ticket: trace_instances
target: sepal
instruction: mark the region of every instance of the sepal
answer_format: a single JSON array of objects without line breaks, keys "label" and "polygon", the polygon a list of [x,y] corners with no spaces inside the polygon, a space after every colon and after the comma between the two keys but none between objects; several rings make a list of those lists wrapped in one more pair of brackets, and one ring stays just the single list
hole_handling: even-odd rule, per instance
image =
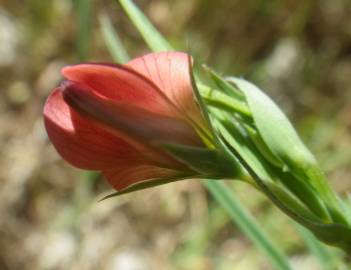
[{"label": "sepal", "polygon": [[167,152],[179,161],[186,164],[190,168],[197,172],[204,178],[240,178],[243,174],[242,168],[237,161],[230,157],[223,151],[216,149],[203,148],[190,146],[164,143],[159,145]]},{"label": "sepal", "polygon": [[184,173],[182,174],[177,175],[179,176],[168,178],[163,178],[151,179],[143,181],[140,181],[134,184],[130,185],[124,189],[122,189],[118,191],[105,196],[101,199],[100,198],[99,202],[118,196],[130,193],[136,191],[147,189],[158,186],[178,181],[186,179],[190,177],[192,175]]}]

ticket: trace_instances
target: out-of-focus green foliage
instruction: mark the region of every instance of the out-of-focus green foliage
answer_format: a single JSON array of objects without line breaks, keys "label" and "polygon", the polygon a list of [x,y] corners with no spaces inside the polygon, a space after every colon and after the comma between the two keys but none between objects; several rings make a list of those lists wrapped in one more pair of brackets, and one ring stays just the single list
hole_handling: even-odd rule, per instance
[{"label": "out-of-focus green foliage", "polygon": [[[60,160],[47,140],[42,124],[41,111],[46,96],[60,81],[59,67],[78,62],[77,41],[79,30],[74,2],[70,0],[51,1],[33,0],[23,1],[3,0],[0,9],[0,163],[0,269],[124,269],[125,263],[146,269],[268,269],[266,258],[256,251],[233,226],[223,210],[216,205],[196,181],[181,182],[100,203],[96,203],[110,188],[102,181],[92,181],[91,186],[78,187],[80,173]],[[311,148],[325,169],[333,187],[344,195],[351,190],[350,142],[351,56],[351,23],[349,19],[351,2],[347,0],[263,1],[148,0],[135,1],[172,44],[192,53],[198,62],[205,63],[226,75],[244,76],[262,86],[282,105],[297,126],[307,146]],[[235,189],[241,200],[247,205],[270,235],[287,251],[292,265],[298,269],[320,269],[317,260],[307,250],[295,228],[258,193],[238,184]],[[98,16],[104,11],[112,20],[112,25],[117,26],[122,42],[134,56],[149,51],[114,0],[92,1],[91,23],[88,61],[111,62],[99,30]],[[337,257],[336,269],[348,269]]]}]

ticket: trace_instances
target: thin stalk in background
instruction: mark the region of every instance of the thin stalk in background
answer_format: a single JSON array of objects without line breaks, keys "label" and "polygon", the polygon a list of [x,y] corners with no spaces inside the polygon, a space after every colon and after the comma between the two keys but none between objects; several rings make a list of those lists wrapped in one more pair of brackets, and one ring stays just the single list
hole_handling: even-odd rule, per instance
[{"label": "thin stalk in background", "polygon": [[313,234],[303,227],[299,225],[296,225],[297,229],[299,233],[303,239],[307,247],[310,251],[317,259],[320,265],[321,269],[326,270],[330,270],[337,269],[336,265],[338,260],[337,255],[333,253],[329,250],[331,249],[325,245],[316,239],[316,238]]},{"label": "thin stalk in background", "polygon": [[222,182],[215,181],[211,180],[202,180],[205,186],[216,200],[227,212],[233,221],[247,237],[271,259],[271,263],[275,265],[276,269],[292,269],[282,251],[271,241],[269,236],[261,229],[259,224],[255,221],[253,217],[233,194],[227,186]]},{"label": "thin stalk in background", "polygon": [[151,50],[155,52],[160,51],[165,51],[174,50],[167,40],[159,33],[149,20],[137,6],[132,1],[128,0],[116,0],[122,7],[124,11],[128,16],[143,38]]},{"label": "thin stalk in background", "polygon": [[75,0],[75,5],[77,17],[78,31],[78,36],[76,40],[77,42],[76,46],[77,46],[78,57],[80,61],[84,61],[87,57],[89,52],[89,46],[91,39],[90,40],[91,30],[91,22],[92,0]]},{"label": "thin stalk in background", "polygon": [[101,33],[105,43],[114,61],[124,63],[128,61],[129,57],[127,52],[124,46],[123,46],[118,34],[117,34],[116,30],[112,25],[110,18],[105,14],[101,14],[99,17]]}]

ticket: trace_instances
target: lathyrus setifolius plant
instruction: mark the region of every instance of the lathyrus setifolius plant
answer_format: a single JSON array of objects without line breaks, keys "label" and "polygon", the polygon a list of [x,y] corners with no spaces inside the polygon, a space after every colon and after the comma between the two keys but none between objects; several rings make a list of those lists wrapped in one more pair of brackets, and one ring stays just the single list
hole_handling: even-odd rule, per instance
[{"label": "lathyrus setifolius plant", "polygon": [[226,81],[213,72],[208,71],[216,85],[215,89],[203,85],[194,79],[192,72],[192,59],[188,54],[177,52],[163,52],[144,55],[122,65],[88,63],[65,67],[62,71],[64,79],[60,86],[56,87],[48,98],[44,108],[44,120],[48,135],[59,154],[68,162],[78,168],[100,171],[117,192],[113,196],[184,179],[194,178],[244,180],[264,193],[285,213],[309,229],[322,241],[342,248],[351,254],[351,227],[340,200],[329,186],[314,157],[301,141],[291,124],[278,107],[257,87],[243,79],[231,78]]},{"label": "lathyrus setifolius plant", "polygon": [[236,158],[250,176],[244,180],[262,192],[278,207],[297,222],[309,229],[317,238],[326,243],[341,248],[351,255],[351,222],[345,204],[331,188],[327,181],[326,177],[313,155],[303,143],[292,125],[284,114],[270,98],[255,85],[243,79],[234,77],[223,78],[210,69],[206,68],[216,87],[210,87],[198,84],[198,89],[207,106],[213,128],[218,135],[218,138]]}]

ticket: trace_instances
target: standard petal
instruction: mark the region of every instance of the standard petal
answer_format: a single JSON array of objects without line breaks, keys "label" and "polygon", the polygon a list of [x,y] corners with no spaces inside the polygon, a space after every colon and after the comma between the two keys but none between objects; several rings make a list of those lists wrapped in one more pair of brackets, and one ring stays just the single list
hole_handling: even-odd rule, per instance
[{"label": "standard petal", "polygon": [[180,173],[178,171],[157,167],[145,165],[135,166],[134,167],[130,166],[121,167],[117,169],[102,171],[103,174],[111,185],[118,191],[122,190],[133,184],[147,180],[177,177]]},{"label": "standard petal", "polygon": [[68,66],[62,69],[63,76],[68,80],[83,84],[93,89],[98,94],[112,100],[123,102],[130,103],[153,112],[169,116],[175,116],[181,118],[181,115],[177,109],[172,105],[163,92],[158,89],[158,87],[147,78],[128,67],[119,65],[87,64],[78,64],[80,65]]},{"label": "standard petal", "polygon": [[65,101],[74,109],[82,115],[88,117],[93,121],[114,133],[118,136],[135,145],[139,148],[147,148],[154,142],[160,141],[170,143],[198,146],[203,145],[202,141],[191,126],[186,121],[172,117],[157,114],[136,106],[132,104],[128,104],[124,102],[117,102],[97,95],[85,85],[80,84],[75,82],[65,81],[62,86],[63,89],[62,94]]},{"label": "standard petal", "polygon": [[190,67],[193,64],[188,61],[192,61],[188,54],[180,52],[161,52],[157,53],[151,53],[135,59],[127,63],[127,65],[150,80],[162,90],[165,94],[175,105],[182,113],[199,125],[203,127],[204,126],[204,121],[194,95],[192,85],[190,73],[191,72]]},{"label": "standard petal", "polygon": [[140,153],[128,143],[109,132],[101,128],[97,125],[88,121],[70,109],[68,105],[64,102],[60,88],[56,88],[48,98],[44,108],[44,120],[46,129],[49,137],[58,152],[66,161],[79,168],[93,170],[99,170],[112,167],[123,166],[142,163],[144,159]]}]

